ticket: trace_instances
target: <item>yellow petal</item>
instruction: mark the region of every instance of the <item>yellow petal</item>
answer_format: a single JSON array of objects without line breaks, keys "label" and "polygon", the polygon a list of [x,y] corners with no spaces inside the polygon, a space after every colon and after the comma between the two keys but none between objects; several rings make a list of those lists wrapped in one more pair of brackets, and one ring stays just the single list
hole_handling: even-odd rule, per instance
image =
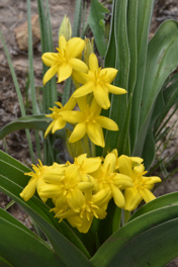
[{"label": "yellow petal", "polygon": [[98,86],[95,86],[93,91],[94,97],[99,106],[100,106],[104,109],[108,109],[110,106],[110,101],[108,96],[108,92],[103,89],[100,85],[96,85]]},{"label": "yellow petal", "polygon": [[67,196],[67,202],[70,208],[76,212],[79,212],[82,207],[84,204],[85,203],[85,199],[83,194],[78,188],[74,188],[76,189],[70,191]]},{"label": "yellow petal", "polygon": [[134,177],[134,173],[132,169],[132,160],[128,157],[124,155],[122,155],[118,158],[117,162],[119,166],[119,172],[128,176],[132,178]]},{"label": "yellow petal", "polygon": [[46,52],[48,53],[44,53],[41,58],[43,62],[46,66],[50,67],[54,64],[57,59],[57,53],[56,53]]},{"label": "yellow petal", "polygon": [[150,178],[149,180],[144,183],[147,185],[154,184],[158,182],[161,182],[161,179],[158,177],[147,177]]},{"label": "yellow petal", "polygon": [[142,197],[135,188],[127,188],[129,189],[125,189],[125,194],[124,192],[125,200],[125,205],[124,209],[126,210],[133,211],[140,203],[142,199]]},{"label": "yellow petal", "polygon": [[86,173],[90,173],[96,171],[99,167],[101,163],[101,158],[99,157],[97,158],[89,158],[85,160],[83,164],[82,169],[85,170]]},{"label": "yellow petal", "polygon": [[61,191],[59,186],[58,185],[48,184],[44,184],[39,188],[38,192],[40,196],[40,197],[49,198],[59,197],[62,192]]},{"label": "yellow petal", "polygon": [[101,69],[100,74],[101,75],[105,75],[104,81],[107,83],[110,83],[108,84],[112,83],[112,82],[116,76],[118,71],[119,70],[117,70],[113,68],[103,68],[105,69]]},{"label": "yellow petal", "polygon": [[92,72],[98,71],[99,67],[98,64],[98,60],[95,54],[93,53],[92,53],[89,58],[89,67]]},{"label": "yellow petal", "polygon": [[37,180],[36,178],[31,178],[28,183],[27,185],[20,194],[21,197],[26,201],[28,201],[35,193],[36,188]]},{"label": "yellow petal", "polygon": [[58,71],[58,83],[59,83],[65,80],[71,76],[72,72],[72,68],[70,64],[64,63],[60,65],[60,68],[59,66],[57,73]]},{"label": "yellow petal", "polygon": [[62,35],[60,36],[59,37],[59,41],[58,39],[59,47],[61,50],[66,50],[67,46],[67,42],[64,36]]},{"label": "yellow petal", "polygon": [[143,159],[139,157],[130,157],[133,162],[140,164],[143,162]]},{"label": "yellow petal", "polygon": [[115,168],[116,158],[113,153],[109,153],[105,158],[104,163],[103,165],[105,169],[106,169],[108,173],[110,173],[114,172]]},{"label": "yellow petal", "polygon": [[87,126],[87,133],[92,142],[97,145],[103,147],[105,146],[104,138],[102,129],[100,125],[96,123],[88,123]]},{"label": "yellow petal", "polygon": [[90,182],[80,182],[80,184],[79,182],[77,186],[79,190],[80,189],[83,193],[85,190],[89,190],[93,189],[94,185]]},{"label": "yellow petal", "polygon": [[98,116],[96,119],[96,120],[101,126],[103,128],[107,129],[111,131],[117,131],[119,130],[118,126],[112,119],[102,116]]},{"label": "yellow petal", "polygon": [[142,197],[145,201],[146,203],[156,198],[151,191],[146,188],[144,188],[144,189],[139,191],[142,196]]},{"label": "yellow petal", "polygon": [[93,90],[93,84],[94,86],[93,82],[88,82],[90,83],[87,83],[79,88],[74,92],[72,96],[75,98],[78,98],[86,95],[92,92]]},{"label": "yellow petal", "polygon": [[43,78],[43,84],[45,85],[57,72],[57,67],[56,66],[52,66],[52,67],[48,69]]},{"label": "yellow petal", "polygon": [[71,65],[74,70],[79,72],[86,73],[88,72],[88,68],[86,64],[82,61],[76,58],[73,58],[69,60],[69,64]]},{"label": "yellow petal", "polygon": [[73,124],[77,123],[82,122],[84,118],[83,119],[83,115],[82,112],[78,111],[73,111],[67,110],[69,111],[62,111],[61,113],[62,115],[64,120],[68,122]]},{"label": "yellow petal", "polygon": [[125,175],[119,173],[117,174],[113,177],[113,182],[118,186],[122,188],[122,190],[128,187],[131,187],[135,184],[133,184],[133,180],[129,177]]},{"label": "yellow petal", "polygon": [[56,131],[61,129],[65,127],[66,123],[66,122],[63,118],[62,116],[58,116],[60,117],[54,121],[54,124],[52,130],[53,135]]},{"label": "yellow petal", "polygon": [[68,101],[65,105],[65,107],[64,105],[65,110],[71,110],[75,107],[77,102],[76,99],[71,96]]},{"label": "yellow petal", "polygon": [[115,186],[111,184],[111,189],[113,197],[113,199],[115,203],[118,207],[123,208],[125,204],[125,200],[123,195],[119,189]]},{"label": "yellow petal", "polygon": [[85,112],[87,105],[87,96],[84,96],[77,98],[77,102],[79,107],[81,111]]},{"label": "yellow petal", "polygon": [[46,139],[46,137],[52,129],[55,122],[53,121],[52,121],[47,128],[45,132],[44,136]]},{"label": "yellow petal", "polygon": [[94,217],[93,214],[91,215],[90,216],[89,221],[88,219],[85,215],[82,220],[82,225],[79,227],[76,228],[80,231],[79,232],[83,233],[87,233],[92,223]]},{"label": "yellow petal", "polygon": [[85,41],[80,38],[76,37],[75,37],[73,38],[72,38],[68,41],[67,46],[67,56],[70,58],[75,57],[79,57],[79,56],[82,52],[84,49],[85,45]]},{"label": "yellow petal", "polygon": [[76,125],[70,137],[69,142],[72,143],[73,143],[81,139],[86,133],[86,124],[84,123],[80,123]]},{"label": "yellow petal", "polygon": [[82,223],[82,219],[80,218],[78,214],[76,215],[77,214],[72,211],[71,214],[73,212],[73,216],[71,215],[72,216],[68,216],[66,217],[69,222],[70,223],[72,227],[76,227],[77,228],[81,227]]},{"label": "yellow petal", "polygon": [[73,76],[75,80],[79,83],[83,84],[87,83],[91,80],[88,75],[89,74],[78,72],[74,70],[73,72]]},{"label": "yellow petal", "polygon": [[117,95],[128,93],[127,92],[125,89],[112,85],[108,83],[105,83],[105,86],[109,92]]}]

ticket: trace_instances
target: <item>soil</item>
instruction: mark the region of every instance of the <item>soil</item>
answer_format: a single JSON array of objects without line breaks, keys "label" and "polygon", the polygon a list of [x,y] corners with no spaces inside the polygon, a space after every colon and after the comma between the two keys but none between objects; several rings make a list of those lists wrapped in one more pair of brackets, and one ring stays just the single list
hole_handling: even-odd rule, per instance
[{"label": "soil", "polygon": [[[22,0],[18,1],[14,0],[0,0],[0,27],[9,51],[17,77],[20,88],[25,102],[26,100],[26,92],[28,76],[28,64],[27,41],[23,41],[23,47],[19,46],[18,40],[16,35],[21,30],[19,26],[24,29],[24,24],[27,20],[27,13],[26,0]],[[3,47],[0,41],[0,85],[1,89],[0,104],[0,128],[17,118],[21,116],[20,109],[17,96]],[[7,152],[13,157],[25,164],[30,165],[31,163],[30,155],[24,129],[10,134],[4,140],[0,140],[0,149]],[[59,27],[65,13],[69,16],[71,23],[73,22],[74,10],[75,5],[73,0],[49,0],[51,19],[52,31],[54,43],[54,47],[57,47],[58,33]],[[151,27],[150,38],[152,37],[159,26],[165,19],[173,19],[178,20],[178,0],[156,0],[155,7]],[[159,150],[157,157],[166,157],[167,161],[173,157],[177,152],[178,148],[178,130],[178,111],[170,121],[168,127],[172,128],[173,123],[174,125],[171,136],[167,136],[166,146],[162,146]],[[37,32],[37,34],[33,48],[34,57],[35,87],[37,88],[42,87],[42,72],[41,49],[40,39]],[[178,172],[176,172],[155,191],[156,196],[171,192],[178,190]],[[32,223],[26,213],[15,203],[7,210],[12,214],[29,228],[32,228]],[[9,197],[0,192],[0,207],[5,208],[7,204],[11,201]],[[37,1],[35,0],[31,0],[31,15],[34,16],[38,14]],[[167,169],[168,174],[178,166],[178,158],[176,158]],[[176,259],[167,265],[168,267],[178,266],[178,259]],[[27,36],[27,31],[22,33]],[[63,88],[59,86],[59,92]]]}]

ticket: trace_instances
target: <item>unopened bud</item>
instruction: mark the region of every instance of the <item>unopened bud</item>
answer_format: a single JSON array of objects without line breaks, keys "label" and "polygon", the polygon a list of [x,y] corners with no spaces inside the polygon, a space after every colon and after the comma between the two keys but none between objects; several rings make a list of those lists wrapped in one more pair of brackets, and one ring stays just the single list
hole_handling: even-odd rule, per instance
[{"label": "unopened bud", "polygon": [[70,38],[71,40],[72,34],[72,30],[70,22],[68,17],[65,15],[60,27],[59,32],[59,38],[62,34],[65,38],[67,42]]},{"label": "unopened bud", "polygon": [[91,39],[91,42],[89,38],[85,38],[85,42],[84,55],[84,60],[85,64],[89,67],[89,58],[90,54],[94,52],[94,38]]}]

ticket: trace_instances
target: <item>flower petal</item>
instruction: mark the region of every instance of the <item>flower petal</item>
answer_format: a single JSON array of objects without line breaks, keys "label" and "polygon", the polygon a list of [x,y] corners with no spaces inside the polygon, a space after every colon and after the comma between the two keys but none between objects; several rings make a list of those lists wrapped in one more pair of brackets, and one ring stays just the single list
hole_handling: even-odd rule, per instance
[{"label": "flower petal", "polygon": [[146,203],[156,198],[151,191],[146,188],[143,189],[139,191],[142,197]]},{"label": "flower petal", "polygon": [[117,131],[119,130],[118,126],[112,119],[102,116],[98,116],[95,120],[102,126],[100,127],[107,129],[111,131]]},{"label": "flower petal", "polygon": [[98,71],[99,67],[98,64],[98,60],[95,54],[93,53],[92,53],[89,58],[89,67],[92,72]]},{"label": "flower petal", "polygon": [[63,117],[64,120],[68,122],[73,124],[78,123],[83,121],[83,116],[82,112],[78,111],[72,111],[68,110],[70,111],[62,111],[61,113]]},{"label": "flower petal", "polygon": [[88,72],[88,68],[86,64],[82,61],[76,58],[73,58],[69,60],[69,63],[74,70],[79,72],[86,73]]},{"label": "flower petal", "polygon": [[70,64],[64,63],[63,64],[62,63],[58,69],[58,83],[59,83],[65,80],[71,76],[72,72],[72,68]]},{"label": "flower petal", "polygon": [[106,92],[100,85],[96,85],[98,86],[95,86],[93,91],[94,97],[99,106],[100,106],[104,109],[108,109],[110,106],[110,101],[108,96],[108,92]]},{"label": "flower petal", "polygon": [[161,180],[159,177],[147,177],[150,178],[147,182],[144,183],[147,185],[154,184],[162,181]]},{"label": "flower petal", "polygon": [[125,89],[112,85],[108,83],[105,83],[105,86],[109,92],[117,95],[128,93],[127,92]]},{"label": "flower petal", "polygon": [[87,83],[91,80],[89,76],[87,75],[89,74],[79,72],[74,70],[73,71],[73,76],[75,80],[79,83],[83,84]]},{"label": "flower petal", "polygon": [[112,83],[112,82],[116,76],[118,71],[117,69],[111,68],[103,68],[105,69],[101,69],[100,74],[101,75],[105,75],[104,81],[107,83],[110,83],[108,84]]},{"label": "flower petal", "polygon": [[52,66],[52,67],[48,69],[43,78],[43,84],[45,85],[57,72],[57,66]]},{"label": "flower petal", "polygon": [[52,129],[52,133],[53,135],[56,131],[61,129],[65,127],[66,123],[66,122],[63,118],[62,116],[58,116],[60,117],[54,121],[54,124]]},{"label": "flower petal", "polygon": [[100,125],[96,123],[88,123],[87,126],[87,133],[92,142],[97,145],[103,147],[105,146],[104,138],[102,129]]},{"label": "flower petal", "polygon": [[111,189],[113,197],[113,199],[115,203],[119,208],[123,208],[125,204],[125,200],[123,195],[121,191],[115,186],[112,184],[111,185]]},{"label": "flower petal", "polygon": [[45,132],[44,137],[46,137],[52,129],[54,125],[54,123],[56,122],[52,121],[47,128]]},{"label": "flower petal", "polygon": [[141,202],[142,198],[141,196],[135,188],[127,188],[129,189],[125,189],[125,194],[124,192],[125,200],[125,205],[124,209],[127,210],[131,211],[135,209],[139,204]]},{"label": "flower petal", "polygon": [[85,46],[85,41],[78,37],[73,37],[75,38],[72,38],[68,41],[67,46],[67,56],[70,58],[74,57],[72,58],[79,57],[81,55],[83,50]]},{"label": "flower petal", "polygon": [[57,53],[56,53],[46,52],[48,53],[44,53],[41,58],[43,62],[46,66],[51,67],[55,62],[57,57]]},{"label": "flower petal", "polygon": [[76,212],[79,212],[81,207],[84,205],[85,201],[85,199],[83,193],[77,188],[73,189],[75,190],[70,190],[70,191],[67,195],[67,202],[70,208]]},{"label": "flower petal", "polygon": [[69,142],[72,143],[73,143],[81,139],[86,133],[86,124],[84,123],[80,123],[76,125],[70,137]]},{"label": "flower petal", "polygon": [[36,188],[37,180],[36,178],[31,178],[28,183],[27,185],[20,194],[21,197],[26,201],[28,201],[35,193]]},{"label": "flower petal", "polygon": [[110,173],[114,172],[115,168],[116,158],[113,153],[109,153],[105,158],[104,163],[103,165],[105,169],[106,169],[108,173]]},{"label": "flower petal", "polygon": [[87,172],[85,173],[90,173],[96,171],[99,167],[101,163],[101,158],[99,157],[95,158],[87,158],[84,162],[82,167],[83,171]]},{"label": "flower petal", "polygon": [[93,82],[88,82],[90,83],[87,83],[79,88],[74,92],[72,96],[75,98],[81,97],[86,95],[92,92],[93,90]]},{"label": "flower petal", "polygon": [[68,101],[65,105],[65,107],[64,105],[65,110],[71,110],[75,107],[77,103],[76,99],[71,96]]},{"label": "flower petal", "polygon": [[128,157],[124,155],[122,155],[118,158],[117,162],[119,167],[119,172],[122,174],[124,174],[132,178],[134,178],[134,173],[132,169],[132,160]]},{"label": "flower petal", "polygon": [[67,44],[67,42],[64,36],[62,34],[59,38],[58,42],[59,48],[59,49],[64,50],[62,49],[66,50]]}]

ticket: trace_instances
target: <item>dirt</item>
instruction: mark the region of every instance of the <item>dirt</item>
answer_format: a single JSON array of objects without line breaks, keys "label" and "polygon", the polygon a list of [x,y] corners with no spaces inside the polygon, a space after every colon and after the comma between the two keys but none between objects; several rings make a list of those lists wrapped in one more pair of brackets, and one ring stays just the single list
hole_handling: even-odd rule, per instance
[{"label": "dirt", "polygon": [[[16,38],[15,33],[21,25],[27,21],[27,13],[26,0],[22,0],[18,1],[14,0],[0,0],[0,27],[9,51],[17,77],[18,81],[25,103],[26,99],[26,91],[28,75],[28,55],[27,50],[20,49]],[[0,85],[1,89],[0,104],[0,128],[12,121],[21,116],[21,113],[16,92],[7,61],[1,42],[0,43]],[[30,155],[26,139],[25,131],[21,130],[10,134],[4,140],[0,140],[0,149],[7,152],[12,156],[23,163],[30,165],[31,162]],[[72,24],[74,13],[74,0],[49,0],[51,19],[52,31],[55,48],[57,45],[59,27],[65,13],[68,15]],[[173,19],[178,20],[178,0],[157,0],[155,6],[151,27],[150,38],[152,37],[159,26],[165,19]],[[178,111],[169,123],[169,127],[175,123],[171,137],[172,138],[167,137],[167,145],[162,147],[159,150],[158,156],[163,155],[169,159],[177,153],[178,147],[178,130],[177,132],[178,124],[176,122],[178,118]],[[41,50],[40,40],[37,39],[33,49],[34,57],[35,87],[42,87],[42,73]],[[157,196],[178,190],[178,172],[176,172],[158,188],[155,192]],[[14,204],[8,211],[28,227],[32,228],[30,219],[18,205]],[[10,198],[1,193],[0,194],[0,207],[4,208],[10,202]],[[37,1],[35,0],[31,0],[31,10],[32,16],[38,14]],[[169,173],[178,166],[178,159],[176,158],[167,170]],[[166,266],[169,267],[178,266],[178,261],[175,260]]]}]

